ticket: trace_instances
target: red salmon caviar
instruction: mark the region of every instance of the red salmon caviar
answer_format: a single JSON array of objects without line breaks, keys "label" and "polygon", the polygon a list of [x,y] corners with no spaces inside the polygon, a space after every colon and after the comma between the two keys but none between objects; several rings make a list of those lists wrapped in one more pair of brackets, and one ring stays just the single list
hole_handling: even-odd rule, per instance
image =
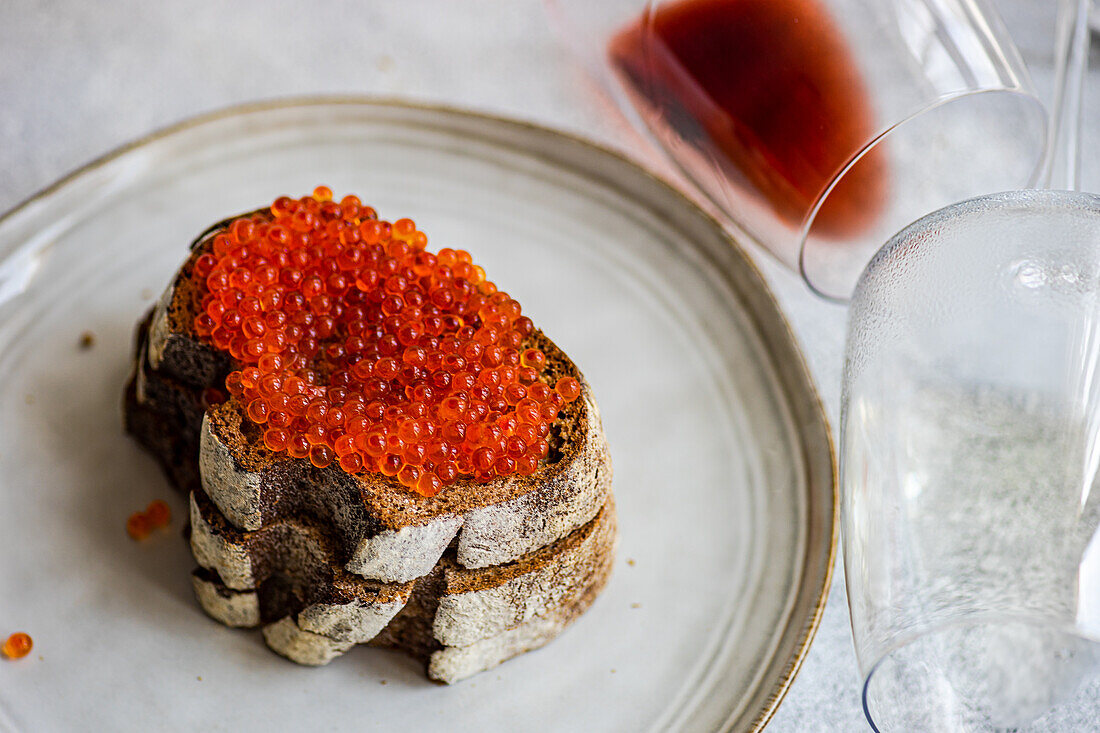
[{"label": "red salmon caviar", "polygon": [[144,512],[134,512],[128,519],[126,523],[126,530],[128,535],[134,540],[142,540],[147,538],[151,532],[151,527],[148,518]]},{"label": "red salmon caviar", "polygon": [[165,528],[169,525],[171,518],[171,511],[168,505],[162,500],[153,500],[144,511],[135,512],[131,514],[126,523],[126,530],[131,539],[138,541],[146,539],[154,530]]},{"label": "red salmon caviar", "polygon": [[171,512],[169,506],[163,501],[158,499],[151,502],[145,511],[145,515],[151,528],[154,529],[160,529],[168,526],[171,519]]},{"label": "red salmon caviar", "polygon": [[577,399],[582,391],[579,383],[576,379],[569,377],[563,377],[555,384],[555,390],[563,399],[565,403],[570,403]]},{"label": "red salmon caviar", "polygon": [[33,640],[28,634],[21,632],[17,632],[10,635],[6,640],[0,649],[4,655],[10,659],[19,659],[28,655],[33,647]]},{"label": "red salmon caviar", "polygon": [[237,361],[224,386],[258,426],[267,449],[307,460],[319,468],[335,465],[350,473],[380,472],[429,497],[462,477],[488,482],[497,476],[534,474],[550,449],[545,437],[562,406],[580,396],[580,384],[564,378],[552,387],[542,381],[547,359],[539,349],[523,347],[536,329],[517,301],[498,289],[465,251],[445,248],[434,253],[427,250],[427,238],[410,218],[383,221],[354,195],[336,200],[330,188],[318,186],[310,197],[276,199],[265,213],[233,220],[192,267],[192,278],[203,297],[193,332]]}]

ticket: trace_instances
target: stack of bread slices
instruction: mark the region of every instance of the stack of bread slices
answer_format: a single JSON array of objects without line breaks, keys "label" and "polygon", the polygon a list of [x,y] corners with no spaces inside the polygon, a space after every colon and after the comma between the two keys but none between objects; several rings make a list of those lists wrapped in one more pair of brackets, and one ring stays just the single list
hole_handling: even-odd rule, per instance
[{"label": "stack of bread slices", "polygon": [[220,395],[226,374],[236,367],[229,355],[195,337],[192,324],[201,296],[190,276],[192,265],[228,223],[223,221],[203,234],[161,299],[136,329],[134,369],[123,399],[126,429],[161,462],[172,482],[190,498],[190,545],[198,568],[192,573],[196,596],[207,614],[230,627],[261,627],[269,648],[306,666],[324,664],[358,644],[400,649],[425,662],[431,679],[452,683],[548,642],[588,608],[609,578],[617,536],[609,454],[590,386],[566,355],[537,330],[529,342],[548,356],[543,379],[576,378],[583,388],[580,398],[564,406],[550,432],[550,454],[534,475],[498,478],[486,484],[460,479],[429,499],[380,474],[347,474],[334,463],[325,469],[265,448],[258,428],[234,399]]}]

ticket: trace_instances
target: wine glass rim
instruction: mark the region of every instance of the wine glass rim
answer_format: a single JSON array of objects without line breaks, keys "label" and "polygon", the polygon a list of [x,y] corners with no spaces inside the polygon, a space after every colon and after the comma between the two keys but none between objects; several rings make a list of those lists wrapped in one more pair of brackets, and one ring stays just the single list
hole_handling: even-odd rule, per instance
[{"label": "wine glass rim", "polygon": [[[827,301],[844,304],[854,297],[855,284],[849,291],[848,298],[827,291],[816,283],[806,259],[809,248],[809,235],[818,214],[830,195],[854,166],[873,150],[900,130],[916,120],[955,103],[981,96],[1006,95],[1020,99],[1036,112],[1043,129],[1042,148],[1034,166],[1029,183],[1035,182],[1046,161],[1050,136],[1049,121],[1042,103],[1031,88],[1013,86],[968,89],[944,96],[926,105],[879,131],[858,151],[843,166],[830,180],[827,186],[818,196],[799,229],[798,272],[803,281],[815,295]],[[885,248],[888,244],[876,251],[871,261]],[[888,242],[893,242],[897,233]]]},{"label": "wine glass rim", "polygon": [[918,235],[943,224],[955,222],[962,217],[998,211],[1014,210],[1022,212],[1040,205],[1044,207],[1043,216],[1071,211],[1092,213],[1100,215],[1100,194],[1082,191],[1025,188],[980,195],[950,204],[927,214],[912,222],[896,233],[871,257],[861,272],[848,302],[855,302],[861,299],[865,284],[883,264],[893,256],[895,250],[904,245]]}]

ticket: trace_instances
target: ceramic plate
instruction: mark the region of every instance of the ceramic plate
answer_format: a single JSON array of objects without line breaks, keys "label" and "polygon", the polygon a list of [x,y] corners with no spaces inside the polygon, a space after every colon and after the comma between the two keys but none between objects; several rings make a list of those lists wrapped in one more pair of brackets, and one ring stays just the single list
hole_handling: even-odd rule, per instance
[{"label": "ceramic plate", "polygon": [[[30,657],[0,665],[0,727],[16,730],[283,729],[362,730],[749,730],[766,724],[798,667],[820,616],[834,548],[834,478],[827,424],[799,352],[759,274],[718,225],[673,190],[631,163],[588,143],[536,126],[452,110],[366,100],[300,100],[240,108],[194,120],[136,143],[68,177],[0,220],[0,635],[24,629],[36,640]],[[324,668],[299,667],[266,650],[258,633],[230,630],[205,618],[190,594],[190,554],[180,535],[185,510],[153,462],[121,431],[119,405],[130,357],[131,330],[182,261],[191,238],[213,222],[288,194],[303,195],[320,183],[361,196],[387,219],[410,216],[429,234],[433,247],[465,247],[581,367],[594,387],[613,455],[622,540],[612,580],[593,608],[551,645],[449,688],[426,682],[420,665],[396,653],[358,648]],[[127,515],[158,497],[169,497],[175,514],[171,531],[137,544],[123,532]]]}]

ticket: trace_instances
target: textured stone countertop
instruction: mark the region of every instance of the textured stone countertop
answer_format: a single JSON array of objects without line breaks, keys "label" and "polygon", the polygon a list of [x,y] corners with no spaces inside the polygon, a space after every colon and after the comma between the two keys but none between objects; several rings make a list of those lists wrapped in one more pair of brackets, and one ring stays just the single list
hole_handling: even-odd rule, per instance
[{"label": "textured stone countertop", "polygon": [[[102,3],[73,0],[8,0],[0,3],[0,211],[8,209],[67,172],[132,139],[195,114],[250,100],[324,93],[365,93],[458,105],[527,119],[572,131],[624,150],[633,141],[603,116],[584,90],[585,80],[553,35],[540,0],[375,0],[234,2],[114,0]],[[803,666],[768,731],[869,731],[861,712],[858,677],[848,621],[842,570],[839,561],[823,621]],[[845,310],[816,300],[796,277],[750,247],[797,332],[835,428],[838,413]],[[997,0],[1043,94],[1050,94],[1052,2]],[[1098,130],[1085,126],[1084,188],[1100,191],[1100,146],[1095,144]],[[1096,120],[1100,107],[1100,71],[1092,71],[1086,93],[1086,120]]]}]

